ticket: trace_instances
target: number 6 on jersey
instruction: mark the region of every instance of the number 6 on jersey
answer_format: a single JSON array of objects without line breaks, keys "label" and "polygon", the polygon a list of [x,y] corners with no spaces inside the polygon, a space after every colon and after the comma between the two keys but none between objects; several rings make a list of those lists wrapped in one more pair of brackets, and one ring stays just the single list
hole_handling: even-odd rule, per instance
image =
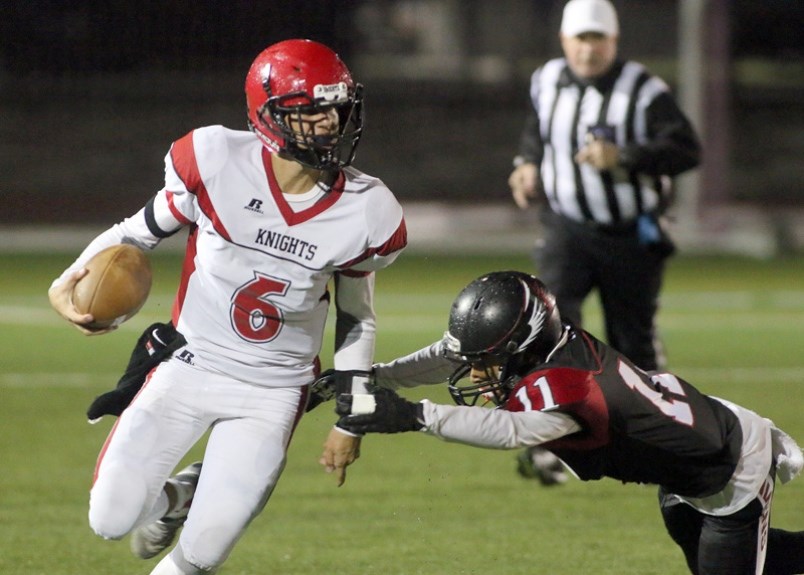
[{"label": "number 6 on jersey", "polygon": [[233,295],[230,311],[230,316],[233,329],[241,338],[254,343],[264,343],[272,340],[277,336],[282,327],[283,317],[282,311],[272,304],[267,296],[273,295],[284,296],[287,292],[290,283],[254,271],[255,278],[239,288]]}]

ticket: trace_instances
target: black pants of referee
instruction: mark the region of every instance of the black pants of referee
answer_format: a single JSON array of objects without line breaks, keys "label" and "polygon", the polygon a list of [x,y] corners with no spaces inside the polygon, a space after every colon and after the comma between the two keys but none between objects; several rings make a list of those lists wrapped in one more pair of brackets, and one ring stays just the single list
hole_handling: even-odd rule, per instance
[{"label": "black pants of referee", "polygon": [[584,301],[594,288],[598,291],[603,312],[607,342],[630,359],[639,367],[648,371],[664,368],[664,355],[655,325],[659,294],[662,285],[667,251],[639,243],[635,225],[617,229],[599,227],[575,222],[560,216],[545,207],[540,215],[542,223],[541,236],[537,242],[534,257],[537,274],[554,294],[562,317],[580,327],[582,323],[581,310]]}]

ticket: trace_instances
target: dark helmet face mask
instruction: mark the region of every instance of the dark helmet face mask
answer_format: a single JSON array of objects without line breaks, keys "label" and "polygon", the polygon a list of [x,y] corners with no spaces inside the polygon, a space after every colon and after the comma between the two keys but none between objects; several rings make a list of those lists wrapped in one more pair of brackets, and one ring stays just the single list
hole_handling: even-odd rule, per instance
[{"label": "dark helmet face mask", "polygon": [[[269,97],[260,111],[259,119],[263,128],[285,142],[285,147],[279,153],[293,159],[306,166],[321,170],[337,170],[349,165],[353,162],[363,128],[363,102],[362,87],[359,83],[341,103],[315,100],[302,92]],[[327,113],[333,109],[338,113],[338,133],[331,135],[316,135],[314,124],[304,118]]]},{"label": "dark helmet face mask", "polygon": [[484,406],[490,403],[496,408],[501,407],[505,404],[509,396],[516,378],[511,378],[504,376],[502,371],[486,366],[480,369],[485,371],[485,376],[482,380],[475,382],[471,380],[470,376],[473,366],[468,364],[462,364],[453,372],[448,381],[448,390],[454,402],[458,405],[474,406],[479,404]]},{"label": "dark helmet face mask", "polygon": [[[484,406],[490,403],[497,407],[501,407],[506,403],[515,383],[520,379],[516,375],[521,364],[521,356],[510,354],[496,356],[489,354],[481,355],[470,358],[446,351],[444,356],[458,365],[448,379],[448,390],[454,402],[458,405],[474,406],[479,404]],[[470,378],[473,370],[484,374],[480,380],[474,381]],[[446,333],[445,338],[450,337]]]}]

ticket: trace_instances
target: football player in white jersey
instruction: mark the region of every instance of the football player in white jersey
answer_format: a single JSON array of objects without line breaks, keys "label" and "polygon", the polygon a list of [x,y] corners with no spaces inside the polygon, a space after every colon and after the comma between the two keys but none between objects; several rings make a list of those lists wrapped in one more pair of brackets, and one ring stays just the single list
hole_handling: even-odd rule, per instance
[{"label": "football player in white jersey", "polygon": [[[373,359],[375,335],[373,300],[374,272],[390,264],[407,244],[405,222],[400,204],[381,181],[350,167],[362,132],[362,86],[354,82],[348,68],[330,48],[308,40],[287,40],[268,47],[253,61],[245,80],[249,132],[214,126],[198,128],[173,143],[165,160],[165,185],[140,211],[98,235],[52,285],[48,293],[53,309],[87,335],[92,316],[77,312],[70,299],[75,283],[87,273],[83,265],[99,251],[114,244],[129,243],[148,250],[183,227],[190,230],[171,322],[187,342],[151,372],[141,390],[121,414],[98,459],[88,515],[92,530],[106,539],[119,539],[130,533],[133,553],[143,558],[154,557],[170,546],[182,525],[178,543],[150,573],[160,575],[213,573],[221,566],[252,519],[263,509],[283,469],[289,442],[308,399],[308,387],[319,371],[318,361],[333,283],[336,314],[334,362],[341,392],[362,393]],[[325,444],[321,463],[343,483],[346,467],[357,458],[360,438],[334,428]],[[194,464],[168,478],[185,454],[210,429],[203,465]]]}]

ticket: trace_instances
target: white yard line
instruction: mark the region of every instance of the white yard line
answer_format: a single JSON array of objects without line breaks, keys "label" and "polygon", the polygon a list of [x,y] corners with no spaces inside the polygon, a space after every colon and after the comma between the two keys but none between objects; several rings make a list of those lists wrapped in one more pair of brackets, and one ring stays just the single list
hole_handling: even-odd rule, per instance
[{"label": "white yard line", "polygon": [[109,373],[74,372],[70,373],[37,372],[21,373],[0,373],[0,387],[9,388],[85,388],[93,386],[99,382],[108,381],[110,389],[114,386],[122,373],[115,374]]},{"label": "white yard line", "polygon": [[[61,326],[67,326],[66,322],[62,319],[51,309],[39,306],[33,306],[19,305],[15,306],[7,305],[0,305],[0,325],[17,325],[46,327]],[[133,319],[119,328],[124,330],[141,331],[153,321],[163,321],[163,318],[158,318],[154,315],[144,314]],[[164,317],[169,317],[169,310]]]}]

